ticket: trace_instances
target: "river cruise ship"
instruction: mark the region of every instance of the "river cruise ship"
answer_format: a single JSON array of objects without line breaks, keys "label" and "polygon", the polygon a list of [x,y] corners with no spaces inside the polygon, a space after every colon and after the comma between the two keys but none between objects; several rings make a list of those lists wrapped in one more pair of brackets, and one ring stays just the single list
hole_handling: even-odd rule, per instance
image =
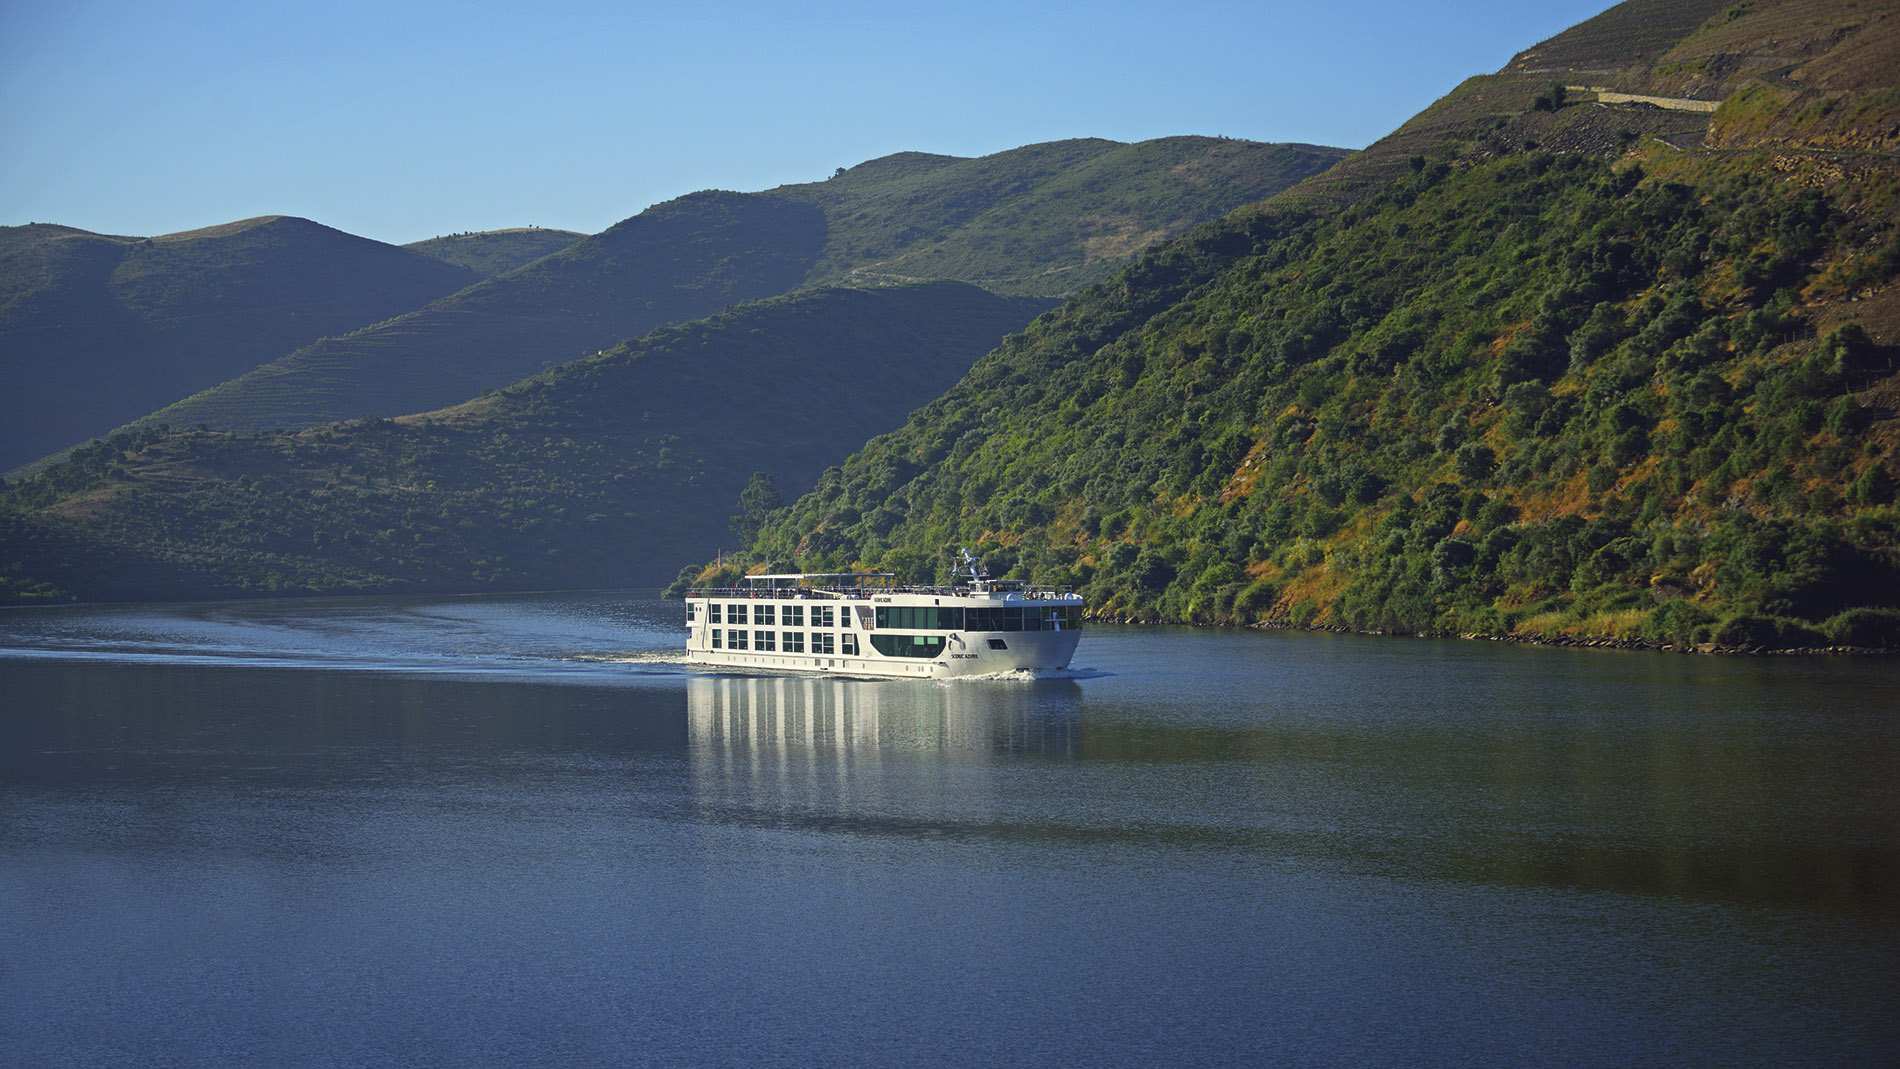
[{"label": "river cruise ship", "polygon": [[904,586],[887,573],[791,573],[745,576],[737,587],[693,590],[686,597],[687,657],[694,664],[860,676],[934,678],[1067,668],[1079,642],[1082,598],[1065,590],[1031,588],[1020,580],[991,580],[965,554],[967,573],[952,586]]}]

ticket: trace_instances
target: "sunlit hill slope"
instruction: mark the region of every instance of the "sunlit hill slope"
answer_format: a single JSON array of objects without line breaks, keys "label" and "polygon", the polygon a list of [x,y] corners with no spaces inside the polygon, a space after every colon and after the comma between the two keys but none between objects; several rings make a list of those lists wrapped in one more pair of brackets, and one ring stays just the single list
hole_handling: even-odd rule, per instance
[{"label": "sunlit hill slope", "polygon": [[1900,97],[1895,4],[1645,1],[1624,4],[1463,85],[1386,139],[1326,175],[1157,250],[1009,341],[900,430],[875,440],[778,517],[751,550],[756,567],[879,567],[921,577],[942,570],[952,546],[974,545],[1004,569],[1081,587],[1102,617],[1655,644],[1791,647],[1900,646],[1900,522],[1895,506],[1900,308]]}]

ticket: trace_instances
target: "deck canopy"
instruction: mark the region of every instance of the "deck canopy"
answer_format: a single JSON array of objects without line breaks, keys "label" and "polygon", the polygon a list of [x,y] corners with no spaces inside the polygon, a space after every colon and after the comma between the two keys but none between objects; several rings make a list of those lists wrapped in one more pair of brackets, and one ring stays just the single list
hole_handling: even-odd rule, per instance
[{"label": "deck canopy", "polygon": [[894,573],[778,573],[741,576],[739,581],[749,587],[764,586],[771,589],[794,588],[801,586],[815,586],[853,587],[871,585],[889,586],[896,577]]}]

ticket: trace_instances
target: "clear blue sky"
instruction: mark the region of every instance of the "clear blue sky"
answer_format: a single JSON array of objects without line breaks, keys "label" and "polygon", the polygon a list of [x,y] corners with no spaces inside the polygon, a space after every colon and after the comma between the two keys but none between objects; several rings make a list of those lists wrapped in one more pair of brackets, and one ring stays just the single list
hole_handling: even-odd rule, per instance
[{"label": "clear blue sky", "polygon": [[1186,133],[1363,147],[1472,74],[1495,71],[1516,52],[1609,6],[1609,0],[1334,0],[1325,3],[1096,0],[1092,3],[773,3],[727,0],[686,3],[466,3],[338,0],[317,4],[94,0],[3,0],[0,24],[0,223],[57,222],[102,232],[153,235],[265,214],[301,215],[356,234],[401,243],[457,231],[536,225],[595,232],[656,202],[704,188],[752,190],[827,177],[834,169],[905,149],[974,156],[1044,140],[1089,136],[1128,141]]}]

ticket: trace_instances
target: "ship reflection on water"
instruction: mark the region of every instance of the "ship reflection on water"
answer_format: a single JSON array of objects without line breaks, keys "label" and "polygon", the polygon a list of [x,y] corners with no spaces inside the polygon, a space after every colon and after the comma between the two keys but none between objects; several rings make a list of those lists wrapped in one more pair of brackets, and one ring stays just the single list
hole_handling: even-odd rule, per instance
[{"label": "ship reflection on water", "polygon": [[1080,757],[1081,688],[1072,679],[1025,682],[875,682],[806,677],[692,678],[687,687],[689,744],[703,757],[766,754],[824,756],[846,762],[902,752],[1039,755],[1063,759]]},{"label": "ship reflection on water", "polygon": [[1081,688],[1073,681],[955,683],[883,682],[788,677],[694,678],[687,686],[687,747],[699,819],[712,823],[833,836],[889,836],[917,840],[1016,838],[1052,820],[1024,803],[1057,768],[1072,766],[1082,758]]}]

